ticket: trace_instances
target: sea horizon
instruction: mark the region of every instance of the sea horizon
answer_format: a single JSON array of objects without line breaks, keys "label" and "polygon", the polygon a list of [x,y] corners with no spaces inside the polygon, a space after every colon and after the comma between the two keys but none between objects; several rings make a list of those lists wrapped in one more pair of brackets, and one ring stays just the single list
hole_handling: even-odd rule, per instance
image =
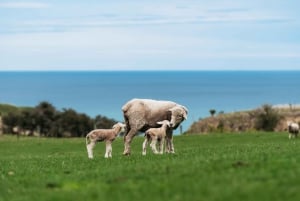
[{"label": "sea horizon", "polygon": [[[133,98],[147,98],[161,100],[168,100],[176,102],[185,106],[189,109],[188,118],[182,125],[185,132],[196,120],[210,116],[209,109],[215,109],[217,113],[222,112],[227,113],[245,110],[249,110],[257,108],[264,104],[279,105],[295,105],[300,103],[300,94],[298,88],[300,85],[300,71],[296,70],[254,71],[227,71],[229,70],[215,71],[191,70],[181,71],[173,70],[149,71],[145,70],[137,71],[90,71],[0,71],[0,103],[33,107],[42,101],[48,101],[57,109],[70,108],[93,117],[97,115],[102,115],[119,121],[123,121],[123,116],[121,108],[126,102]],[[178,128],[175,133],[179,132]]]},{"label": "sea horizon", "polygon": [[25,69],[27,70],[21,69],[0,69],[0,73],[3,72],[22,72],[20,73],[27,72],[300,72],[300,69],[237,69],[187,69],[138,69],[101,69],[97,70],[93,69],[73,69],[75,70],[67,69],[60,70],[56,69],[42,69],[38,70],[34,69]]}]

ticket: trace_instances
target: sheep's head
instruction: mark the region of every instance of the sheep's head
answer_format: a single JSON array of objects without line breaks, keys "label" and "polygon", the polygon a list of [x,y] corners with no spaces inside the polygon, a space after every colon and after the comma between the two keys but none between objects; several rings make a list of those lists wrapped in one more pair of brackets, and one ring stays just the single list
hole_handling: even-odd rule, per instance
[{"label": "sheep's head", "polygon": [[171,112],[171,119],[170,123],[171,127],[175,128],[176,129],[181,122],[187,119],[187,115],[188,111],[187,108],[181,105],[176,105],[176,106],[168,110]]}]

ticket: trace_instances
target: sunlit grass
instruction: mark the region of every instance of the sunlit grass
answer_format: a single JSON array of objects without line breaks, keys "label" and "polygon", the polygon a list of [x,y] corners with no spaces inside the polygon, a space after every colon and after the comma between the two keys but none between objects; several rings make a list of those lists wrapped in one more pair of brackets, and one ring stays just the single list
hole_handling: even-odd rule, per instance
[{"label": "sunlit grass", "polygon": [[300,192],[298,188],[300,181],[300,139],[288,140],[287,134],[279,133],[251,133],[247,134],[219,134],[192,136],[175,136],[174,141],[176,154],[153,155],[149,148],[146,156],[142,156],[142,137],[136,137],[133,141],[131,157],[122,156],[123,146],[123,140],[119,137],[113,144],[113,159],[104,159],[104,143],[97,144],[95,151],[95,157],[92,161],[87,158],[84,139],[74,138],[69,139],[19,138],[8,136],[0,136],[0,200],[20,200],[24,201],[41,200],[125,200],[203,200],[207,201],[212,200],[300,200]]}]

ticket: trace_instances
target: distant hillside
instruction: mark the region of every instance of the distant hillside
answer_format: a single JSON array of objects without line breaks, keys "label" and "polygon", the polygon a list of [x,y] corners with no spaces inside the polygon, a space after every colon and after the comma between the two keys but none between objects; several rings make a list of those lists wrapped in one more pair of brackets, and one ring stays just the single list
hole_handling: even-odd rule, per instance
[{"label": "distant hillside", "polygon": [[[189,134],[193,134],[217,132],[241,132],[248,131],[265,130],[260,128],[260,124],[264,124],[269,119],[260,120],[262,115],[267,115],[265,110],[264,112],[263,108],[259,108],[252,110],[246,111],[242,111],[231,113],[220,114],[199,120],[199,121],[193,123],[186,133]],[[300,123],[300,109],[299,105],[289,106],[291,105],[279,105],[277,106],[270,106],[273,113],[273,118],[275,115],[278,119],[274,125],[271,130],[278,131],[287,131],[287,121],[292,121]]]},{"label": "distant hillside", "polygon": [[16,113],[20,112],[24,110],[33,110],[33,108],[31,107],[18,107],[13,105],[7,104],[0,104],[0,115],[5,115],[9,113]]}]

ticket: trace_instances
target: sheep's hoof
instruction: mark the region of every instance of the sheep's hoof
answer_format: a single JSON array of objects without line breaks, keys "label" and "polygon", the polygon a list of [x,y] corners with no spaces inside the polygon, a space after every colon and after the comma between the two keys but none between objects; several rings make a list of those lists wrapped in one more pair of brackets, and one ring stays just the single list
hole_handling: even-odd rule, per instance
[{"label": "sheep's hoof", "polygon": [[125,156],[130,156],[130,153],[128,152],[122,154]]}]

